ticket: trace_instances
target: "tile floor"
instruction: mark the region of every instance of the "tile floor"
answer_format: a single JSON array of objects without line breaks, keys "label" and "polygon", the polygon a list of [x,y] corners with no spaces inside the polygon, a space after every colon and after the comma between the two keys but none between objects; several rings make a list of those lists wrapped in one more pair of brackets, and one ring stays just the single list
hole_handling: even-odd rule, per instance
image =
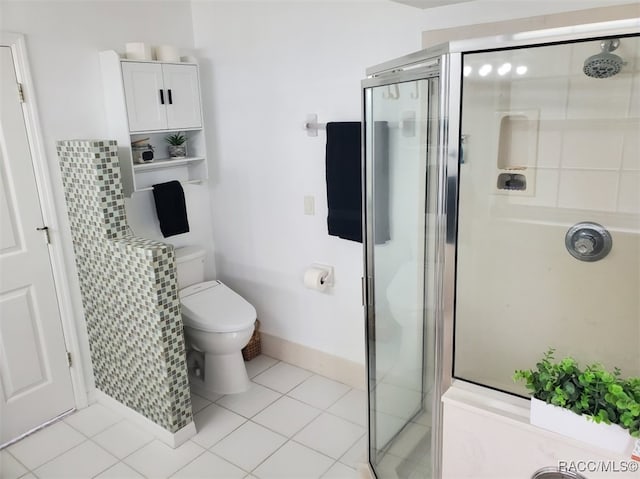
[{"label": "tile floor", "polygon": [[140,428],[99,404],[83,409],[5,449],[0,452],[0,477],[4,479],[60,478],[65,479],[193,478],[220,479],[313,479],[355,479],[357,464],[365,462],[366,436],[366,397],[364,392],[263,355],[246,364],[252,384],[248,392],[239,395],[203,397],[194,393],[192,399],[197,435],[175,450],[168,447]]}]

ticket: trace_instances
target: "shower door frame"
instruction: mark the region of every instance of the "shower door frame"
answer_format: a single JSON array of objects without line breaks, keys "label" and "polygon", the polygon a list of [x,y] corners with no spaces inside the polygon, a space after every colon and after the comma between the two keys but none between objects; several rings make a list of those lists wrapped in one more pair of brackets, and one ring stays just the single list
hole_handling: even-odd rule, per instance
[{"label": "shower door frame", "polygon": [[[365,120],[366,88],[434,77],[440,77],[437,156],[438,187],[436,213],[436,238],[435,367],[432,434],[433,479],[442,478],[442,416],[441,397],[454,382],[468,383],[453,376],[454,331],[456,279],[457,223],[459,164],[459,153],[461,148],[462,66],[463,54],[558,44],[604,37],[635,35],[640,29],[640,18],[627,19],[507,34],[445,43],[380,64],[367,69],[367,79],[362,81],[362,112]],[[363,189],[364,276],[363,280],[365,315],[365,343],[368,393],[371,379],[375,377],[375,362],[370,360],[369,341],[375,337],[375,300],[373,288],[373,245],[368,243],[373,236],[372,226],[368,220],[369,211],[366,206],[373,200],[368,197],[365,145],[369,146],[363,121],[362,139]],[[370,439],[371,435],[371,402],[376,400],[369,393],[367,413]],[[367,447],[368,466],[372,477],[376,477],[370,455],[371,447]],[[504,395],[506,403],[512,397],[507,393],[498,393]],[[424,76],[427,72],[437,71],[436,75]],[[490,387],[478,386],[489,391]]]},{"label": "shower door frame", "polygon": [[[438,196],[436,200],[436,255],[434,259],[437,266],[435,290],[436,301],[435,314],[434,388],[432,410],[432,478],[440,477],[441,461],[441,406],[442,382],[438,372],[444,369],[440,362],[443,357],[441,336],[443,332],[439,326],[442,322],[440,317],[442,310],[440,298],[442,298],[443,247],[446,231],[444,220],[445,216],[446,197],[440,193],[445,191],[446,169],[447,157],[457,158],[458,154],[454,144],[448,142],[449,134],[448,122],[442,119],[449,117],[450,75],[456,78],[461,74],[459,56],[457,60],[447,55],[446,47],[441,46],[408,55],[367,69],[368,78],[362,81],[363,140],[363,224],[364,279],[363,283],[365,310],[367,387],[368,396],[367,419],[369,430],[369,442],[367,450],[368,465],[371,477],[376,477],[371,455],[371,438],[375,436],[375,425],[371,416],[372,406],[375,407],[375,397],[369,393],[371,378],[376,378],[376,364],[370,358],[370,341],[375,341],[375,315],[373,225],[369,217],[372,210],[366,206],[374,204],[367,175],[366,149],[373,151],[370,141],[366,134],[366,107],[370,102],[371,88],[421,80],[439,79],[438,104],[436,109],[438,113],[437,144],[437,174]],[[426,366],[423,353],[423,371]]]}]

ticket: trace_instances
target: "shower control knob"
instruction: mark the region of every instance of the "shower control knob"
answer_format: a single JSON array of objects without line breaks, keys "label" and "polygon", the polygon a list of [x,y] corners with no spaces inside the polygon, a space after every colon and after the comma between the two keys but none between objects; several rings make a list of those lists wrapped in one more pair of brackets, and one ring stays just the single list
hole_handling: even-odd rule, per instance
[{"label": "shower control knob", "polygon": [[586,233],[580,233],[580,237],[576,239],[574,243],[574,247],[581,255],[590,254],[595,250],[596,244],[596,239],[592,236]]},{"label": "shower control knob", "polygon": [[567,232],[565,238],[565,245],[569,253],[575,258],[582,261],[590,262],[597,261],[605,257],[610,251],[612,247],[612,239],[610,233],[603,227],[597,223],[589,222],[582,222],[571,227]]}]

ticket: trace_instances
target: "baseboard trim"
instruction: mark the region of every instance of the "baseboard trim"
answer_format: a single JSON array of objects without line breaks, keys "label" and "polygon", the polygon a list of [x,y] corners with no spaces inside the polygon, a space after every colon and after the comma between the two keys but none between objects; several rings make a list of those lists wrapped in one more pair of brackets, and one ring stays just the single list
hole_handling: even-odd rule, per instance
[{"label": "baseboard trim", "polygon": [[286,362],[364,391],[366,383],[366,377],[364,365],[336,356],[262,332],[260,332],[261,338],[262,353],[266,355]]},{"label": "baseboard trim", "polygon": [[154,435],[157,439],[173,448],[177,448],[196,434],[196,427],[193,421],[186,426],[173,433],[170,432],[139,413],[112,398],[103,392],[96,389],[94,395],[96,402],[101,404],[140,426],[141,428]]}]

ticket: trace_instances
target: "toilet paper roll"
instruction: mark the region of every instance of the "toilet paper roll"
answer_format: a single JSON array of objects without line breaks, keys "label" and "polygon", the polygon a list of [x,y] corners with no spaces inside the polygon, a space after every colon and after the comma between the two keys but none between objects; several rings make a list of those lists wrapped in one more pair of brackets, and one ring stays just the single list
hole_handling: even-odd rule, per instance
[{"label": "toilet paper roll", "polygon": [[142,42],[131,42],[125,44],[126,54],[127,59],[140,60],[152,60],[152,54],[151,47]]},{"label": "toilet paper roll", "polygon": [[319,268],[310,268],[305,271],[304,278],[304,284],[307,288],[316,290],[320,291],[324,291],[327,289],[328,285],[327,279],[329,274],[327,271]]},{"label": "toilet paper roll", "polygon": [[163,45],[156,47],[155,51],[157,60],[167,62],[180,62],[180,57],[178,48],[174,46],[170,45]]}]

